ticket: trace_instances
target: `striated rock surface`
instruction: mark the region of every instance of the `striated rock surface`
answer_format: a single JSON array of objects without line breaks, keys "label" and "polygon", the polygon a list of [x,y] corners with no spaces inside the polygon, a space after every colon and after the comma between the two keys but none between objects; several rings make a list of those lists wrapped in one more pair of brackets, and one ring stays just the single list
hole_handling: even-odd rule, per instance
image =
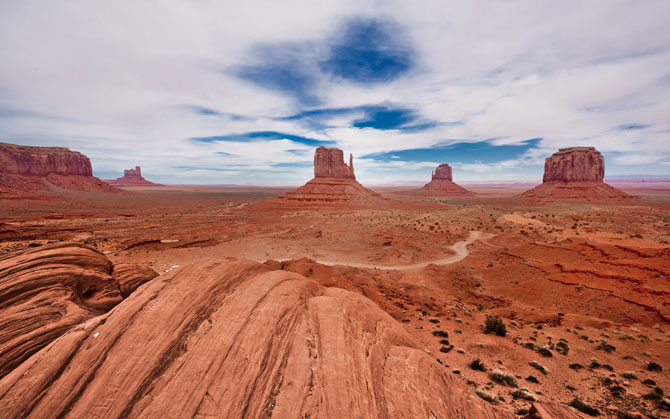
[{"label": "striated rock surface", "polygon": [[355,180],[353,168],[353,157],[350,155],[350,164],[346,165],[343,160],[343,153],[340,149],[319,147],[315,152],[314,163],[315,177],[307,183],[294,191],[289,192],[283,195],[276,200],[272,200],[272,203],[286,204],[297,203],[302,204],[306,203],[323,204],[351,204],[359,206],[365,206],[382,204],[387,200],[377,193],[364,187]]},{"label": "striated rock surface", "polygon": [[121,187],[126,186],[162,186],[162,185],[151,182],[142,177],[141,172],[141,166],[137,166],[133,169],[128,169],[124,170],[124,176],[115,180],[110,180],[106,182],[112,185]]},{"label": "striated rock surface", "polygon": [[123,298],[127,298],[133,291],[146,282],[158,276],[158,274],[150,268],[146,266],[129,263],[121,263],[113,265],[111,272],[112,279],[119,285],[119,289]]},{"label": "striated rock surface", "polygon": [[342,150],[335,148],[318,147],[315,152],[314,159],[314,178],[321,178],[355,179],[353,163],[353,157],[350,153],[350,162],[348,166],[344,161]]},{"label": "striated rock surface", "polygon": [[0,143],[0,198],[13,198],[45,192],[56,192],[60,189],[95,192],[118,192],[119,190],[105,183],[92,175],[92,167],[89,158],[82,154],[62,147],[37,147]]},{"label": "striated rock surface", "polygon": [[303,276],[250,261],[205,260],[168,273],[146,284],[108,313],[78,325],[0,380],[0,417],[205,417],[348,418],[413,417],[512,418],[516,416],[491,406],[415,344],[396,321],[363,296],[337,288],[326,288]]},{"label": "striated rock surface", "polygon": [[603,200],[625,200],[635,198],[603,182],[604,174],[604,160],[601,154],[593,147],[571,147],[561,149],[545,160],[545,168],[542,184],[522,194],[523,196],[548,200],[582,200],[586,201]]},{"label": "striated rock surface", "polygon": [[543,178],[543,182],[573,182],[577,181],[586,182],[602,182],[604,177],[604,160],[601,154],[593,147],[571,147],[561,149],[545,160],[545,169]]},{"label": "striated rock surface", "polygon": [[[112,262],[96,250],[77,243],[59,243],[26,250],[0,260],[0,377],[4,376],[26,359],[74,326],[109,310],[123,299],[118,282],[111,276],[114,272]],[[116,277],[122,279],[126,291],[153,277],[145,268],[136,268],[124,265],[117,270]]]}]

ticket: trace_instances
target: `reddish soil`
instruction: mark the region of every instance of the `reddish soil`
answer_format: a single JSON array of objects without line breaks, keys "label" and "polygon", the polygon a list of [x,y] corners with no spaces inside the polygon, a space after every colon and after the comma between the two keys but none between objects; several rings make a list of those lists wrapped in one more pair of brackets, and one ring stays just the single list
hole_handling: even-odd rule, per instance
[{"label": "reddish soil", "polygon": [[[481,389],[500,396],[496,411],[513,413],[530,408],[531,402],[511,397],[515,388],[492,381],[490,374],[494,368],[513,374],[519,387],[526,388],[539,399],[538,410],[552,412],[576,398],[598,409],[604,417],[617,417],[627,412],[639,412],[650,417],[670,417],[660,401],[643,399],[657,387],[670,393],[670,190],[663,184],[652,187],[620,186],[642,198],[623,202],[536,202],[517,196],[524,188],[471,187],[477,197],[394,197],[393,191],[361,195],[357,186],[342,186],[343,195],[367,196],[360,205],[337,199],[330,204],[278,198],[286,189],[199,187],[140,189],[117,194],[67,192],[64,199],[43,201],[5,200],[0,202],[0,253],[12,255],[27,247],[72,240],[96,248],[114,264],[138,263],[162,274],[138,290],[172,277],[182,269],[208,271],[206,259],[249,259],[260,262],[274,272],[283,270],[299,274],[325,289],[341,288],[368,298],[388,319],[395,334],[429,355],[449,382],[457,380],[459,392],[472,395]],[[453,245],[469,237],[473,230],[482,234],[467,247],[468,255],[450,264],[429,264],[455,256]],[[486,315],[500,316],[508,329],[505,337],[483,333]],[[131,313],[123,301],[108,315],[112,325],[122,321],[122,315]],[[428,266],[402,270],[352,267],[357,264],[392,267],[424,263]],[[194,289],[201,285],[195,273],[182,278],[179,287],[192,280]],[[480,358],[486,371],[473,370],[468,364]],[[545,366],[547,375],[528,364],[533,361]],[[88,398],[73,403],[75,409],[85,409]],[[662,371],[648,370],[650,363],[661,365]],[[64,352],[73,342],[58,343]],[[316,260],[333,262],[334,266],[319,264]],[[445,337],[435,336],[435,331],[446,331]],[[58,401],[59,392],[48,396]]]}]

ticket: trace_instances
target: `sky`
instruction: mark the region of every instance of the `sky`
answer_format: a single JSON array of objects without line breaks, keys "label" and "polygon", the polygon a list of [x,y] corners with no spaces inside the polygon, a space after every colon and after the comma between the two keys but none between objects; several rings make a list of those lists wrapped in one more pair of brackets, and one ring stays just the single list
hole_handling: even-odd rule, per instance
[{"label": "sky", "polygon": [[427,181],[437,164],[450,163],[455,180],[540,180],[544,159],[561,147],[594,146],[605,156],[606,177],[670,176],[670,0],[465,1],[214,1],[160,0],[90,2],[59,0],[4,0],[0,2],[0,142],[41,146],[64,146],[90,156],[96,177],[117,178],[125,169],[140,165],[147,179],[169,184],[301,184],[313,177],[313,156],[316,146],[337,147],[354,156],[355,176],[364,184]]}]

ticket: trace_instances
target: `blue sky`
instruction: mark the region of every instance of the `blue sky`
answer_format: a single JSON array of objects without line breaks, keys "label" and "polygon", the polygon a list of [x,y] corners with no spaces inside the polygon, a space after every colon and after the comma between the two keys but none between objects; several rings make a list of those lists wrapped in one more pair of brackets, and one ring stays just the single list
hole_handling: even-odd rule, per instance
[{"label": "blue sky", "polygon": [[451,163],[456,180],[542,179],[543,159],[562,146],[593,145],[605,155],[607,176],[670,175],[670,31],[666,22],[670,7],[666,0],[633,1],[611,0],[548,2],[524,1],[377,1],[189,2],[184,0],[96,2],[29,0],[0,3],[0,141],[30,145],[67,146],[91,157],[96,175],[107,179],[121,176],[123,169],[140,165],[148,178],[165,183],[301,184],[312,177],[313,148],[323,145],[354,153],[357,178],[367,184],[428,180],[437,163]]}]

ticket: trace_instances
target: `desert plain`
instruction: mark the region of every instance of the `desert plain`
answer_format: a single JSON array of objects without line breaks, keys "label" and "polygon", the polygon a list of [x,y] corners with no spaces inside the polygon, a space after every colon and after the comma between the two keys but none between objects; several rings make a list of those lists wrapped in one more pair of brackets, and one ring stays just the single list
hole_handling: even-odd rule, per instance
[{"label": "desert plain", "polygon": [[[3,200],[0,210],[0,263],[41,247],[73,242],[98,251],[114,264],[138,264],[160,274],[136,292],[157,281],[176,281],[183,270],[190,287],[200,288],[203,271],[193,272],[193,268],[215,271],[212,264],[257,262],[255,269],[295,273],[328,290],[341,289],[363,297],[381,310],[411,341],[402,344],[423,352],[435,365],[431,367],[456,397],[478,403],[491,397],[493,417],[525,416],[534,404],[538,407],[528,417],[589,417],[568,405],[576,398],[607,417],[668,417],[663,392],[670,391],[670,184],[662,182],[646,183],[616,183],[617,187],[640,198],[624,202],[535,201],[521,195],[529,186],[503,183],[467,184],[476,195],[463,197],[402,196],[401,188],[377,188],[381,198],[363,203],[286,201],[279,198],[292,188],[204,186],[128,187],[115,193],[61,190],[57,194]],[[488,316],[502,318],[507,334],[484,333]],[[0,416],[8,418],[7,377],[0,384]],[[361,327],[374,335],[381,321],[362,312]],[[339,341],[334,347],[350,357],[362,355]],[[333,411],[337,417],[359,405],[352,402]],[[180,382],[184,391],[196,391],[197,381]],[[268,331],[261,328],[252,332],[260,340]],[[47,357],[52,344],[34,356]],[[80,406],[75,397],[68,409]],[[435,410],[435,417],[447,417]]]}]

